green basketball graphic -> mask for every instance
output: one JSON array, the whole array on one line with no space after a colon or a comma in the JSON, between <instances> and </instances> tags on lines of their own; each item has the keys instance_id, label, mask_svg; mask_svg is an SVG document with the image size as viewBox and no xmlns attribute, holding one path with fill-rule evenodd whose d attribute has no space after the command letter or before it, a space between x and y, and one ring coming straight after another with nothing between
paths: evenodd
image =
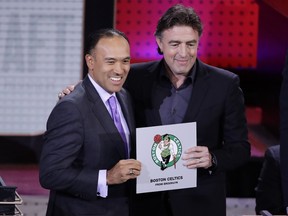
<instances>
[{"instance_id":1,"label":"green basketball graphic","mask_svg":"<svg viewBox=\"0 0 288 216\"><path fill-rule=\"evenodd\" d=\"M176 168L176 164L180 158L182 154L182 146L180 140L175 136L171 134L167 134L161 135L158 134L154 136L154 143L152 144L151 151L151 157L155 164L161 168L161 170L163 170L167 168L172 167Z\"/></svg>"}]
</instances>

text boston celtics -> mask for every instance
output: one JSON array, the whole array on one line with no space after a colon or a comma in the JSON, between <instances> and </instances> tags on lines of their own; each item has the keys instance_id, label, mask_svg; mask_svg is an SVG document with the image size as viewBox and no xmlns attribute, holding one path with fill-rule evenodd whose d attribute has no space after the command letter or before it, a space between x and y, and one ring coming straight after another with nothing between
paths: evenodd
<instances>
[{"instance_id":1,"label":"text boston celtics","mask_svg":"<svg viewBox=\"0 0 288 216\"><path fill-rule=\"evenodd\" d=\"M150 179L150 183L154 183L163 182L169 181L182 180L183 178L183 176L174 176L176 177L172 177L162 178Z\"/></svg>"}]
</instances>

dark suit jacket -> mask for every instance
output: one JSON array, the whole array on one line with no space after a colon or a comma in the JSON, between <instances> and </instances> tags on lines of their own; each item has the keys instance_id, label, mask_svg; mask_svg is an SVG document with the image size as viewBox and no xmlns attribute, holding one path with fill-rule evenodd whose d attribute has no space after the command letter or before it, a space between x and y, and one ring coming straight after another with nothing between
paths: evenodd
<instances>
[{"instance_id":1,"label":"dark suit jacket","mask_svg":"<svg viewBox=\"0 0 288 216\"><path fill-rule=\"evenodd\" d=\"M208 147L210 151L214 153L218 162L218 169L211 175L207 169L198 169L197 188L171 191L167 194L169 198L174 216L197 215L226 215L225 171L233 169L247 162L250 156L250 145L248 141L243 94L239 86L239 81L238 76L232 73L203 63L197 59L196 65L197 70L191 98L190 98L188 107L183 122L197 122L197 139L198 145L203 145ZM159 87L158 79L160 71L164 61L160 61L136 64L132 65L126 84L126 88L130 93L134 101L136 127L140 127L162 125L159 113L159 101L155 101L154 93ZM142 210L134 215L146 215L150 212L155 214L160 207L159 200L163 194L152 193L135 196L135 207ZM139 198L144 197L151 203L146 203ZM142 207L146 205L150 208Z\"/></svg>"},{"instance_id":2,"label":"dark suit jacket","mask_svg":"<svg viewBox=\"0 0 288 216\"><path fill-rule=\"evenodd\" d=\"M42 152L40 163L40 182L43 187L51 190L48 208L47 215L59 216L101 215L128 215L128 194L129 182L108 187L108 197L104 199L97 196L98 173L100 169L110 169L120 160L125 158L125 151L124 144L110 115L97 92L87 76L80 85L79 84L71 94L60 100L53 110L49 117L47 124L47 131L45 135L45 141ZM124 89L116 94L127 122L132 137L131 142L133 149L135 136L135 128L130 97Z\"/></svg>"},{"instance_id":3,"label":"dark suit jacket","mask_svg":"<svg viewBox=\"0 0 288 216\"><path fill-rule=\"evenodd\" d=\"M280 94L280 150L282 181L282 185L284 200L284 204L287 208L288 206L288 51L287 49L285 66L283 70L283 77L281 89Z\"/></svg>"},{"instance_id":4,"label":"dark suit jacket","mask_svg":"<svg viewBox=\"0 0 288 216\"><path fill-rule=\"evenodd\" d=\"M263 164L260 175L258 179L258 183L255 189L256 206L255 211L256 209L256 214L260 214L260 211L264 210L268 210L272 215L286 214L285 209L283 205L283 200L281 183L280 160L280 145L275 145L277 146L272 146L267 149L265 153L265 156Z\"/></svg>"}]
</instances>

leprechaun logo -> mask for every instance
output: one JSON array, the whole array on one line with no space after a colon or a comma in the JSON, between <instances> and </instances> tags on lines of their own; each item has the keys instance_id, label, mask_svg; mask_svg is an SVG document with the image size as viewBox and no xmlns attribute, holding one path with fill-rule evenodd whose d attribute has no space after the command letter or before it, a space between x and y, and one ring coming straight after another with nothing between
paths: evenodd
<instances>
[{"instance_id":1,"label":"leprechaun logo","mask_svg":"<svg viewBox=\"0 0 288 216\"><path fill-rule=\"evenodd\" d=\"M155 163L155 164L159 166L162 171L169 167L173 167L172 166L176 169L176 164L180 158L182 153L182 146L180 140L175 136L170 134L166 134L162 135L158 134L154 136L154 142L151 149L151 153L152 159Z\"/></svg>"}]
</instances>

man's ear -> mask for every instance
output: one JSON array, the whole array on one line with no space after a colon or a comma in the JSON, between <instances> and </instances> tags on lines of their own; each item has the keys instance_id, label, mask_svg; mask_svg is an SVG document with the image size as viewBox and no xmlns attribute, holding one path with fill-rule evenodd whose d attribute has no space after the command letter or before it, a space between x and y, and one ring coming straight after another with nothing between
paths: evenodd
<instances>
[{"instance_id":1,"label":"man's ear","mask_svg":"<svg viewBox=\"0 0 288 216\"><path fill-rule=\"evenodd\" d=\"M156 37L156 40L157 44L161 51L162 51L162 43L160 38L158 37Z\"/></svg>"},{"instance_id":2,"label":"man's ear","mask_svg":"<svg viewBox=\"0 0 288 216\"><path fill-rule=\"evenodd\" d=\"M94 59L92 55L88 54L86 54L85 57L86 62L87 66L89 69L93 68L94 64Z\"/></svg>"}]
</instances>

